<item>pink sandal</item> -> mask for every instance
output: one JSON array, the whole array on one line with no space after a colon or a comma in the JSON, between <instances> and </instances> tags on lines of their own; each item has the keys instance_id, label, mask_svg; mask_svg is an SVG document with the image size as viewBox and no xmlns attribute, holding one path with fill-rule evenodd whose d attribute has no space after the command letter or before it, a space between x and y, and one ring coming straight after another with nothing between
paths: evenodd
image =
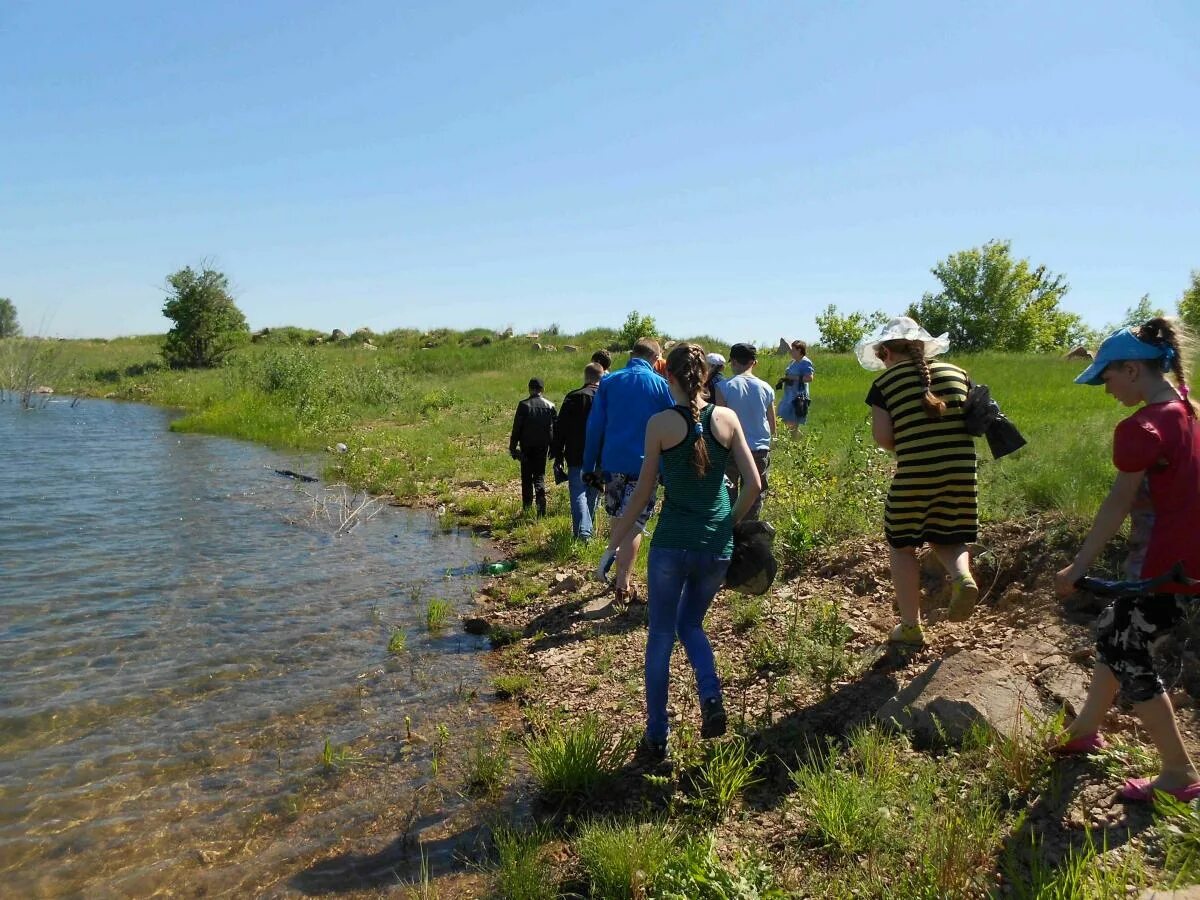
<instances>
[{"instance_id":1,"label":"pink sandal","mask_svg":"<svg viewBox=\"0 0 1200 900\"><path fill-rule=\"evenodd\" d=\"M1108 743L1099 732L1093 732L1050 747L1049 752L1055 756L1066 756L1091 753L1107 749Z\"/></svg>"},{"instance_id":2,"label":"pink sandal","mask_svg":"<svg viewBox=\"0 0 1200 900\"><path fill-rule=\"evenodd\" d=\"M1125 800L1133 802L1149 802L1153 801L1155 793L1160 790L1164 793L1183 803L1188 803L1200 797L1200 781L1183 787L1166 790L1155 788L1150 778L1132 778L1127 780L1118 792L1118 796Z\"/></svg>"}]
</instances>

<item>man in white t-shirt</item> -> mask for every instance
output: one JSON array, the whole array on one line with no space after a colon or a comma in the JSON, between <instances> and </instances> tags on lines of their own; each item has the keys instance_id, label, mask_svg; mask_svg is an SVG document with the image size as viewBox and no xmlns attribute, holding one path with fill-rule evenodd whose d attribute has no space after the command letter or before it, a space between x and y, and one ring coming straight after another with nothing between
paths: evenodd
<instances>
[{"instance_id":1,"label":"man in white t-shirt","mask_svg":"<svg viewBox=\"0 0 1200 900\"><path fill-rule=\"evenodd\" d=\"M767 472L769 465L771 441L776 431L775 396L772 387L752 373L758 358L756 348L751 344L737 343L730 348L729 361L733 376L720 382L716 390L716 402L731 409L737 414L760 475L762 483L762 492L746 515L746 520L758 518L767 489ZM740 489L740 475L736 463L731 459L726 474L730 484L730 500L734 501Z\"/></svg>"}]
</instances>

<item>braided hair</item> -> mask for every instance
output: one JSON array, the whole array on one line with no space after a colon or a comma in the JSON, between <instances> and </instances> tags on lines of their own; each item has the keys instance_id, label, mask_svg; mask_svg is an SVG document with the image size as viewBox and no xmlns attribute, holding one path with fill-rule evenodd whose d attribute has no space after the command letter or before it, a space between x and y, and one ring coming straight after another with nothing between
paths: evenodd
<instances>
[{"instance_id":1,"label":"braided hair","mask_svg":"<svg viewBox=\"0 0 1200 900\"><path fill-rule=\"evenodd\" d=\"M1185 345L1189 344L1187 335L1178 323L1163 317L1155 317L1148 321L1137 330L1138 340L1163 348L1165 352L1161 364L1163 373L1169 372L1173 375L1180 394L1192 409L1193 415L1200 414L1200 408L1190 397L1182 354Z\"/></svg>"},{"instance_id":2,"label":"braided hair","mask_svg":"<svg viewBox=\"0 0 1200 900\"><path fill-rule=\"evenodd\" d=\"M702 425L699 418L703 403L704 391L708 373L708 368L705 350L698 345L690 343L680 343L670 351L666 361L667 370L677 383L686 393L689 399L688 409L690 421L697 437L693 444L693 467L697 476L702 477L707 473L710 463L707 446L702 437Z\"/></svg>"},{"instance_id":3,"label":"braided hair","mask_svg":"<svg viewBox=\"0 0 1200 900\"><path fill-rule=\"evenodd\" d=\"M931 374L928 360L924 354L924 343L919 340L899 340L884 341L882 345L894 354L906 356L916 364L922 383L925 389L922 399L922 403L927 417L931 419L941 419L946 409L946 402L931 391Z\"/></svg>"}]
</instances>

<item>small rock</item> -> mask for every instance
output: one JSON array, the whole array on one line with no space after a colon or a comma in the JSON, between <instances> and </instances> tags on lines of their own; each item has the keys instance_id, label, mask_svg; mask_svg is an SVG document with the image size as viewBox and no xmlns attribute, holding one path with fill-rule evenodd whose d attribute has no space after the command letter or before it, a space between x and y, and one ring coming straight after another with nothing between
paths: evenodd
<instances>
[{"instance_id":1,"label":"small rock","mask_svg":"<svg viewBox=\"0 0 1200 900\"><path fill-rule=\"evenodd\" d=\"M583 619L597 619L607 617L615 612L618 608L616 604L614 595L604 595L589 602L582 609L580 614Z\"/></svg>"},{"instance_id":2,"label":"small rock","mask_svg":"<svg viewBox=\"0 0 1200 900\"><path fill-rule=\"evenodd\" d=\"M1095 654L1095 648L1090 645L1076 649L1069 654L1069 658L1073 661L1080 662L1084 662L1092 660Z\"/></svg>"},{"instance_id":3,"label":"small rock","mask_svg":"<svg viewBox=\"0 0 1200 900\"><path fill-rule=\"evenodd\" d=\"M1038 695L1036 687L996 656L979 650L970 650L939 660L876 711L875 719L911 732L920 740L928 744L937 744L945 740L955 744L960 741L971 727L981 721L999 733L1013 738L1024 726L1026 709L1032 705L1037 712Z\"/></svg>"},{"instance_id":4,"label":"small rock","mask_svg":"<svg viewBox=\"0 0 1200 900\"><path fill-rule=\"evenodd\" d=\"M558 573L555 577L554 583L551 584L548 591L548 595L557 595L575 592L579 590L582 585L580 580L576 576L564 573Z\"/></svg>"},{"instance_id":5,"label":"small rock","mask_svg":"<svg viewBox=\"0 0 1200 900\"><path fill-rule=\"evenodd\" d=\"M996 607L997 611L1005 611L1025 603L1027 598L1025 594L1020 587L1014 585L1009 587L997 602Z\"/></svg>"},{"instance_id":6,"label":"small rock","mask_svg":"<svg viewBox=\"0 0 1200 900\"><path fill-rule=\"evenodd\" d=\"M345 443L339 442L334 445L335 452L340 453L344 453L348 452L348 447Z\"/></svg>"},{"instance_id":7,"label":"small rock","mask_svg":"<svg viewBox=\"0 0 1200 900\"><path fill-rule=\"evenodd\" d=\"M485 635L489 633L491 629L491 624L488 619L480 617L467 617L462 620L464 631L469 634L478 635Z\"/></svg>"}]
</instances>

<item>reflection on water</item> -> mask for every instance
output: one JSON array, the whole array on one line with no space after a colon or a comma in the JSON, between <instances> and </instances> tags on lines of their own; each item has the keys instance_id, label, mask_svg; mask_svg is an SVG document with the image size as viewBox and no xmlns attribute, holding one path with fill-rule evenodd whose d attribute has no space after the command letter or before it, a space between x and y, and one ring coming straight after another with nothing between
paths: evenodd
<instances>
[{"instance_id":1,"label":"reflection on water","mask_svg":"<svg viewBox=\"0 0 1200 900\"><path fill-rule=\"evenodd\" d=\"M423 612L429 596L446 597L459 606L477 585L473 578L442 578L447 568L472 566L483 556L466 535L440 533L424 515L387 507L345 535L314 511L313 495L324 487L282 478L272 470L315 471L320 461L296 459L240 442L168 432L170 413L149 407L89 401L74 408L62 401L29 413L0 402L0 437L9 469L0 486L0 879L7 895L138 895L187 884L203 842L244 840L256 822L294 795L297 774L313 770L327 736L336 746L385 728L402 731L405 714L420 728L462 683L479 680L475 641L450 628L442 636L425 633ZM409 651L397 657L386 652L394 628L407 630Z\"/></svg>"}]
</instances>

